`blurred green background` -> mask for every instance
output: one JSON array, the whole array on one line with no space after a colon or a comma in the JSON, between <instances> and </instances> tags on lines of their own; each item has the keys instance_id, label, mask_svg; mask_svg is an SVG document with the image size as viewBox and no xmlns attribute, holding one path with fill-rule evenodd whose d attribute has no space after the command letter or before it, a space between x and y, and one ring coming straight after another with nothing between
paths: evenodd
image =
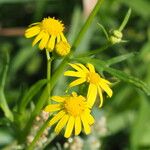
<instances>
[{"instance_id":1,"label":"blurred green background","mask_svg":"<svg viewBox=\"0 0 150 150\"><path fill-rule=\"evenodd\" d=\"M4 52L8 51L10 56L9 71L6 82L5 93L10 106L15 112L15 108L19 100L21 94L31 85L40 79L45 78L46 74L46 64L45 51L39 51L37 47L31 48L31 39L25 39L24 35L24 30L30 24L37 21L41 21L43 17L51 16L62 20L66 27L65 31L71 44L85 20L87 14L84 6L82 0L0 0L0 73L2 71L5 60ZM129 22L123 32L123 39L128 41L127 43L119 44L102 53L96 57L103 60L107 60L113 57L130 52L136 52L136 55L122 62L113 65L113 67L121 70L127 73L137 77L144 81L150 86L150 7L150 0L108 0L103 2L102 6L99 12L78 48L77 53L81 53L86 50L93 49L100 47L107 41L103 33L97 24L98 22L104 25L108 32L110 29L117 29L122 21L128 9L131 8L132 12ZM113 87L114 94L112 98L105 101L103 107L99 110L95 108L94 112L93 112L96 117L97 121L105 116L107 132L103 135L98 135L93 133L95 137L101 141L101 146L96 149L109 150L150 150L150 98L138 89L124 82L120 82ZM7 121L5 120L3 112L0 109L0 149L13 142L15 138L15 134L12 126L7 126ZM60 82L53 91L54 94L63 94L66 87L66 80L62 77ZM58 147L56 143L58 140L63 148L64 139L60 140L54 139L54 147ZM88 145L89 141L83 135L83 138ZM89 147L84 146L83 149L88 149ZM115 80L112 76L111 80Z\"/></svg>"}]
</instances>

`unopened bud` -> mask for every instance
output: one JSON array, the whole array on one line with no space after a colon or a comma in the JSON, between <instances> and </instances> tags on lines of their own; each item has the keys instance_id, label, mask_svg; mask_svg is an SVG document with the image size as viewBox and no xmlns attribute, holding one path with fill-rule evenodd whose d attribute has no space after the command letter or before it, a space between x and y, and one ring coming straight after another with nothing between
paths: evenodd
<instances>
[{"instance_id":1,"label":"unopened bud","mask_svg":"<svg viewBox=\"0 0 150 150\"><path fill-rule=\"evenodd\" d=\"M123 35L122 32L121 32L118 30L113 30L111 33L111 35L109 39L112 44L114 44L119 43L122 39Z\"/></svg>"},{"instance_id":2,"label":"unopened bud","mask_svg":"<svg viewBox=\"0 0 150 150\"><path fill-rule=\"evenodd\" d=\"M56 44L56 53L61 56L65 56L69 54L70 50L70 48L71 48L69 43L68 42L60 41L60 42Z\"/></svg>"}]
</instances>

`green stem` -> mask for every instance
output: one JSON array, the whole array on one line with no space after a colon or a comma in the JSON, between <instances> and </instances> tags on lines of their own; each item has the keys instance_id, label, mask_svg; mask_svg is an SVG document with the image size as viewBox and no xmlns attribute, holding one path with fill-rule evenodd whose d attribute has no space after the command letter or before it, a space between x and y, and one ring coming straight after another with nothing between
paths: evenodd
<instances>
[{"instance_id":1,"label":"green stem","mask_svg":"<svg viewBox=\"0 0 150 150\"><path fill-rule=\"evenodd\" d=\"M47 145L48 145L54 140L57 135L54 131L52 134L51 132L51 134L48 138L47 142L43 145L43 149L45 149Z\"/></svg>"},{"instance_id":2,"label":"green stem","mask_svg":"<svg viewBox=\"0 0 150 150\"><path fill-rule=\"evenodd\" d=\"M40 97L39 98L34 110L32 113L30 118L25 127L24 132L23 139L20 140L22 140L21 143L24 139L28 134L32 126L34 120L37 115L38 115L45 104L50 96L51 90L51 82L50 84L51 76L51 64L52 60L48 51L46 49L47 63L47 80L50 82L48 82L46 87L44 89Z\"/></svg>"},{"instance_id":3,"label":"green stem","mask_svg":"<svg viewBox=\"0 0 150 150\"><path fill-rule=\"evenodd\" d=\"M85 33L89 27L91 25L92 21L99 10L100 6L101 6L102 0L98 0L98 1L93 10L86 21L84 25L81 29L77 37L74 42L72 48L73 46L74 51L75 50L81 41Z\"/></svg>"},{"instance_id":4,"label":"green stem","mask_svg":"<svg viewBox=\"0 0 150 150\"><path fill-rule=\"evenodd\" d=\"M51 64L52 60L50 56L50 54L46 49L47 63L47 77L48 83L47 84L49 96L50 96L50 95L51 91L50 93L51 86L50 82L51 78Z\"/></svg>"},{"instance_id":5,"label":"green stem","mask_svg":"<svg viewBox=\"0 0 150 150\"><path fill-rule=\"evenodd\" d=\"M67 65L69 58L70 57L65 57L62 61L58 68L57 69L52 76L50 84L51 84L51 91L55 85L56 84L59 77L63 74L65 66Z\"/></svg>"},{"instance_id":6,"label":"green stem","mask_svg":"<svg viewBox=\"0 0 150 150\"><path fill-rule=\"evenodd\" d=\"M34 146L43 133L44 131L48 126L49 122L51 118L50 116L48 119L42 126L39 130L31 143L27 149L28 150L33 150L34 148Z\"/></svg>"},{"instance_id":7,"label":"green stem","mask_svg":"<svg viewBox=\"0 0 150 150\"><path fill-rule=\"evenodd\" d=\"M40 97L39 98L34 110L33 111L25 127L23 132L22 137L20 140L22 141L20 142L24 142L25 139L27 135L28 135L33 124L33 122L35 118L41 111L43 107L46 103L49 97L49 95L47 91L48 91L47 88L49 87L46 86L43 90L43 91Z\"/></svg>"}]
</instances>

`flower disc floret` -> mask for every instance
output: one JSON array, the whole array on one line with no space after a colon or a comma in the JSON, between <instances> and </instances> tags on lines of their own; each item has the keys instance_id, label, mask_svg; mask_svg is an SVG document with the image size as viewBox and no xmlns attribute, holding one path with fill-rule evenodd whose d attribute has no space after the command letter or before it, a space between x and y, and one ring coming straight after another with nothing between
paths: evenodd
<instances>
[{"instance_id":1,"label":"flower disc floret","mask_svg":"<svg viewBox=\"0 0 150 150\"><path fill-rule=\"evenodd\" d=\"M88 73L87 74L87 82L97 85L95 84L98 84L100 77L97 73L90 72Z\"/></svg>"},{"instance_id":2,"label":"flower disc floret","mask_svg":"<svg viewBox=\"0 0 150 150\"><path fill-rule=\"evenodd\" d=\"M49 18L44 18L42 22L41 23L41 28L49 33L49 35L52 35L57 36L61 34L64 30L64 25L59 21L53 18L47 17Z\"/></svg>"},{"instance_id":3,"label":"flower disc floret","mask_svg":"<svg viewBox=\"0 0 150 150\"><path fill-rule=\"evenodd\" d=\"M81 96L77 97L72 97L66 98L65 102L64 103L64 107L67 113L72 115L72 116L76 117L83 113L86 109L87 106L86 105L85 98Z\"/></svg>"}]
</instances>

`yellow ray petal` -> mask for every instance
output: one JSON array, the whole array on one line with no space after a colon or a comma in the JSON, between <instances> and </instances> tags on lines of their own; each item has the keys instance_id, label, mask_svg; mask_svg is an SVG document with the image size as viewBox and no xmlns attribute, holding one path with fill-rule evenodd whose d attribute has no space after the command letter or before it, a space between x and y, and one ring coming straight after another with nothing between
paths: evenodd
<instances>
[{"instance_id":1,"label":"yellow ray petal","mask_svg":"<svg viewBox=\"0 0 150 150\"><path fill-rule=\"evenodd\" d=\"M89 63L87 65L88 69L89 67L90 72L95 73L95 69L93 65Z\"/></svg>"},{"instance_id":2,"label":"yellow ray petal","mask_svg":"<svg viewBox=\"0 0 150 150\"><path fill-rule=\"evenodd\" d=\"M60 34L60 35L63 42L67 42L67 41L63 33Z\"/></svg>"},{"instance_id":3,"label":"yellow ray petal","mask_svg":"<svg viewBox=\"0 0 150 150\"><path fill-rule=\"evenodd\" d=\"M66 124L69 118L69 116L67 114L63 116L60 120L55 128L55 132L58 134Z\"/></svg>"},{"instance_id":4,"label":"yellow ray petal","mask_svg":"<svg viewBox=\"0 0 150 150\"><path fill-rule=\"evenodd\" d=\"M63 110L61 111L52 118L49 123L49 126L51 126L61 119L65 114L65 112Z\"/></svg>"},{"instance_id":5,"label":"yellow ray petal","mask_svg":"<svg viewBox=\"0 0 150 150\"><path fill-rule=\"evenodd\" d=\"M61 109L62 108L60 104L49 104L51 105L47 105L44 109L44 111L49 112L57 111Z\"/></svg>"},{"instance_id":6,"label":"yellow ray petal","mask_svg":"<svg viewBox=\"0 0 150 150\"><path fill-rule=\"evenodd\" d=\"M87 80L84 78L80 78L78 79L77 79L69 84L70 88L71 87L81 84Z\"/></svg>"},{"instance_id":7,"label":"yellow ray petal","mask_svg":"<svg viewBox=\"0 0 150 150\"><path fill-rule=\"evenodd\" d=\"M102 90L103 89L109 96L110 97L111 97L113 93L109 86L104 82L101 80L100 80L99 84Z\"/></svg>"},{"instance_id":8,"label":"yellow ray petal","mask_svg":"<svg viewBox=\"0 0 150 150\"><path fill-rule=\"evenodd\" d=\"M84 66L84 65L80 63L76 63L76 65L80 66L83 71L87 73L88 72L90 71Z\"/></svg>"},{"instance_id":9,"label":"yellow ray petal","mask_svg":"<svg viewBox=\"0 0 150 150\"><path fill-rule=\"evenodd\" d=\"M57 43L61 42L60 41L60 35L58 35L57 38Z\"/></svg>"},{"instance_id":10,"label":"yellow ray petal","mask_svg":"<svg viewBox=\"0 0 150 150\"><path fill-rule=\"evenodd\" d=\"M36 26L32 27L26 30L25 32L25 36L26 38L30 38L38 34L39 34L40 30L40 27L39 26Z\"/></svg>"},{"instance_id":11,"label":"yellow ray petal","mask_svg":"<svg viewBox=\"0 0 150 150\"><path fill-rule=\"evenodd\" d=\"M98 86L98 92L100 99L100 104L99 106L100 108L103 104L103 97L101 87Z\"/></svg>"},{"instance_id":12,"label":"yellow ray petal","mask_svg":"<svg viewBox=\"0 0 150 150\"><path fill-rule=\"evenodd\" d=\"M92 131L91 130L90 126L87 121L86 118L86 116L82 114L81 117L82 122L84 129L85 133L88 134Z\"/></svg>"},{"instance_id":13,"label":"yellow ray petal","mask_svg":"<svg viewBox=\"0 0 150 150\"><path fill-rule=\"evenodd\" d=\"M86 77L86 74L82 72L68 71L67 71L63 74L66 76L79 77Z\"/></svg>"},{"instance_id":14,"label":"yellow ray petal","mask_svg":"<svg viewBox=\"0 0 150 150\"><path fill-rule=\"evenodd\" d=\"M43 37L39 44L39 47L41 50L45 48L47 45L49 38L49 34L47 33L46 32L43 36Z\"/></svg>"},{"instance_id":15,"label":"yellow ray petal","mask_svg":"<svg viewBox=\"0 0 150 150\"><path fill-rule=\"evenodd\" d=\"M52 96L51 99L56 102L64 102L65 99L63 97L57 96Z\"/></svg>"},{"instance_id":16,"label":"yellow ray petal","mask_svg":"<svg viewBox=\"0 0 150 150\"><path fill-rule=\"evenodd\" d=\"M81 131L81 126L82 128L81 123L81 118L79 116L75 118L75 135L79 135Z\"/></svg>"},{"instance_id":17,"label":"yellow ray petal","mask_svg":"<svg viewBox=\"0 0 150 150\"><path fill-rule=\"evenodd\" d=\"M88 91L87 98L87 102L89 105L89 107L92 107L93 106L96 99L97 93L97 89L96 85L95 85L91 83L89 86Z\"/></svg>"},{"instance_id":18,"label":"yellow ray petal","mask_svg":"<svg viewBox=\"0 0 150 150\"><path fill-rule=\"evenodd\" d=\"M70 115L69 120L67 124L64 136L67 138L69 138L70 137L74 126L75 119L72 115L71 117Z\"/></svg>"},{"instance_id":19,"label":"yellow ray petal","mask_svg":"<svg viewBox=\"0 0 150 150\"><path fill-rule=\"evenodd\" d=\"M43 37L44 33L45 32L41 31L34 40L32 44L32 46L33 46L39 42Z\"/></svg>"},{"instance_id":20,"label":"yellow ray petal","mask_svg":"<svg viewBox=\"0 0 150 150\"><path fill-rule=\"evenodd\" d=\"M83 72L83 71L78 65L69 63L70 66L79 72Z\"/></svg>"},{"instance_id":21,"label":"yellow ray petal","mask_svg":"<svg viewBox=\"0 0 150 150\"><path fill-rule=\"evenodd\" d=\"M110 83L108 80L101 78L101 81L105 82L106 84L111 85L111 81Z\"/></svg>"},{"instance_id":22,"label":"yellow ray petal","mask_svg":"<svg viewBox=\"0 0 150 150\"><path fill-rule=\"evenodd\" d=\"M85 114L88 124L92 125L95 121L95 120L91 114L87 113Z\"/></svg>"},{"instance_id":23,"label":"yellow ray petal","mask_svg":"<svg viewBox=\"0 0 150 150\"><path fill-rule=\"evenodd\" d=\"M55 45L55 41L56 37L52 35L49 40L47 47L51 52L53 50Z\"/></svg>"}]
</instances>

